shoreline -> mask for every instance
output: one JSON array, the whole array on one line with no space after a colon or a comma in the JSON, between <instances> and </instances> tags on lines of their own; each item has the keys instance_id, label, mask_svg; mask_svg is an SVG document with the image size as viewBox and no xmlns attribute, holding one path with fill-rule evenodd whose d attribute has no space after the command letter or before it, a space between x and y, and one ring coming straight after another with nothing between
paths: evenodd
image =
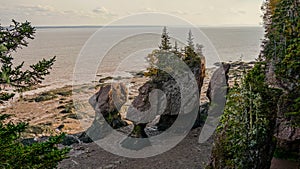
<instances>
[{"instance_id":1,"label":"shoreline","mask_svg":"<svg viewBox=\"0 0 300 169\"><path fill-rule=\"evenodd\" d=\"M133 99L138 93L138 89L147 79L137 74L131 78L125 77L126 78L119 77L99 76L101 83L78 85L70 85L66 84L56 85L41 85L41 87L23 93L21 97L16 97L6 105L1 107L0 111L14 116L9 121L16 122L24 121L29 123L31 127L36 128L36 130L29 130L24 137L36 137L47 136L61 132L65 132L68 134L75 134L83 131L92 123L95 113L91 106L88 105L88 98L98 91L98 87L106 83L115 82L124 82L129 89L128 102L124 104L130 104ZM245 65L248 69L253 66L254 62L238 62L230 62L233 66L230 68L229 81L230 86L232 86L234 81L235 75L233 74L238 74ZM208 101L206 94L210 79L216 68L206 68L206 74L201 91L200 100L200 105ZM78 109L77 103L74 105L74 100L76 103L78 99L86 98L83 104L78 105L86 109L86 110ZM79 92L83 92L84 98L76 94ZM88 112L80 114L83 111L87 111ZM59 131L56 129L61 128ZM75 106L77 108L75 112Z\"/></svg>"}]
</instances>

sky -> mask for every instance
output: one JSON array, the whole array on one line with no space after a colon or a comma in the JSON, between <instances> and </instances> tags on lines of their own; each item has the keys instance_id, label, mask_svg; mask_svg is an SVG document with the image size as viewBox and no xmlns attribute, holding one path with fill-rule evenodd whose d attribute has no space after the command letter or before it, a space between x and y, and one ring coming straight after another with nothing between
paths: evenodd
<instances>
[{"instance_id":1,"label":"sky","mask_svg":"<svg viewBox=\"0 0 300 169\"><path fill-rule=\"evenodd\" d=\"M153 12L180 18L194 25L201 26L260 26L262 21L260 8L264 0L10 0L1 3L0 10L0 21L1 25L9 25L12 19L22 22L26 20L30 21L34 26L60 26L83 25L106 25L128 17L142 13ZM129 22L118 22L125 25L137 24L140 25L149 25L154 24L149 19L141 18L133 23Z\"/></svg>"}]
</instances>

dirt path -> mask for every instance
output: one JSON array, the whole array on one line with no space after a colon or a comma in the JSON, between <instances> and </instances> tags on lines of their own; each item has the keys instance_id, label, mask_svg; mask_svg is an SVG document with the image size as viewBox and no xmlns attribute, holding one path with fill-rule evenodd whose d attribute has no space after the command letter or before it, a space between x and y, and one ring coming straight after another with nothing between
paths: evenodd
<instances>
[{"instance_id":1,"label":"dirt path","mask_svg":"<svg viewBox=\"0 0 300 169\"><path fill-rule=\"evenodd\" d=\"M286 160L278 159L274 158L273 157L272 162L270 169L300 169L300 165L299 163Z\"/></svg>"},{"instance_id":2,"label":"dirt path","mask_svg":"<svg viewBox=\"0 0 300 169\"><path fill-rule=\"evenodd\" d=\"M198 139L201 129L202 128L196 128L189 133L187 137L174 148L162 154L153 157L142 159L132 159L118 156L107 152L94 143L82 145L76 145L74 148L78 150L71 152L71 157L61 162L59 166L60 169L126 169L201 169L208 160L211 151L211 147L212 139L207 142L203 144L198 144Z\"/></svg>"}]
</instances>

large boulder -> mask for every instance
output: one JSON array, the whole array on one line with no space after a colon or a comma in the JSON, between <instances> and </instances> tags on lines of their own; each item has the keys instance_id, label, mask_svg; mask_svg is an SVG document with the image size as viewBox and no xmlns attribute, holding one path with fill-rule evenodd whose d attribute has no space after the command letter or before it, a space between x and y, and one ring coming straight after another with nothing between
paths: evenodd
<instances>
[{"instance_id":1,"label":"large boulder","mask_svg":"<svg viewBox=\"0 0 300 169\"><path fill-rule=\"evenodd\" d=\"M139 94L132 103L132 108L128 109L127 117L129 114L131 122L133 120L135 125L150 123L156 116L160 115L160 119L157 124L158 130L165 130L169 128L175 121L181 110L184 113L188 113L192 112L193 107L199 108L199 99L197 96L199 96L201 92L201 89L205 75L205 63L203 58L197 65L190 69L193 74L193 77L187 72L183 75L181 75L180 84L172 77L169 75L164 75L163 79L162 77L153 78L149 81L139 88ZM194 80L197 82L197 86L193 86L190 80ZM183 99L182 94L181 92L186 93ZM136 117L144 117L144 119L138 118ZM197 106L194 105L198 104Z\"/></svg>"},{"instance_id":2,"label":"large boulder","mask_svg":"<svg viewBox=\"0 0 300 169\"><path fill-rule=\"evenodd\" d=\"M122 119L120 114L119 111L124 104L126 103L127 99L127 90L126 86L122 83L117 83L113 84L108 84L101 87L98 92L89 99L89 103L91 104L95 111L95 117L93 123L90 128L86 131L87 135L91 137L93 140L103 138L103 137L114 129L122 127L127 125L127 123Z\"/></svg>"},{"instance_id":3,"label":"large boulder","mask_svg":"<svg viewBox=\"0 0 300 169\"><path fill-rule=\"evenodd\" d=\"M210 102L217 100L220 96L225 96L227 92L228 88L228 73L230 69L231 65L226 63L222 63L222 64L213 74L209 83L207 91L207 96Z\"/></svg>"},{"instance_id":4,"label":"large boulder","mask_svg":"<svg viewBox=\"0 0 300 169\"><path fill-rule=\"evenodd\" d=\"M228 90L228 75L231 65L226 63L221 63L219 68L214 72L210 80L207 91L207 96L209 99L209 103L205 105L202 109L205 112L202 116L207 117L206 120L205 125L203 126L199 141L204 142L210 138L213 134L217 127L219 123L219 117L223 114L226 102L226 97Z\"/></svg>"}]
</instances>

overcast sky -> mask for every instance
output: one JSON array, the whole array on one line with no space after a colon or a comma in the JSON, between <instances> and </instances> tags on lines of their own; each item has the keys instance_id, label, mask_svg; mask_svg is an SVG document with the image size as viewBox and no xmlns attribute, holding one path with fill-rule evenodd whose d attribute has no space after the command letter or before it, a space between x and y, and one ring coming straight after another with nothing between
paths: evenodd
<instances>
[{"instance_id":1,"label":"overcast sky","mask_svg":"<svg viewBox=\"0 0 300 169\"><path fill-rule=\"evenodd\" d=\"M61 25L65 26L72 25L104 25L124 17L145 12L155 12L168 14L182 18L195 25L218 26L258 26L261 22L261 14L260 7L262 4L263 0L9 0L2 3L0 7L1 24L6 25L10 24L11 19L15 19L19 21L29 20L34 25L46 26ZM140 19L136 24L143 25L152 24L147 20Z\"/></svg>"}]
</instances>

